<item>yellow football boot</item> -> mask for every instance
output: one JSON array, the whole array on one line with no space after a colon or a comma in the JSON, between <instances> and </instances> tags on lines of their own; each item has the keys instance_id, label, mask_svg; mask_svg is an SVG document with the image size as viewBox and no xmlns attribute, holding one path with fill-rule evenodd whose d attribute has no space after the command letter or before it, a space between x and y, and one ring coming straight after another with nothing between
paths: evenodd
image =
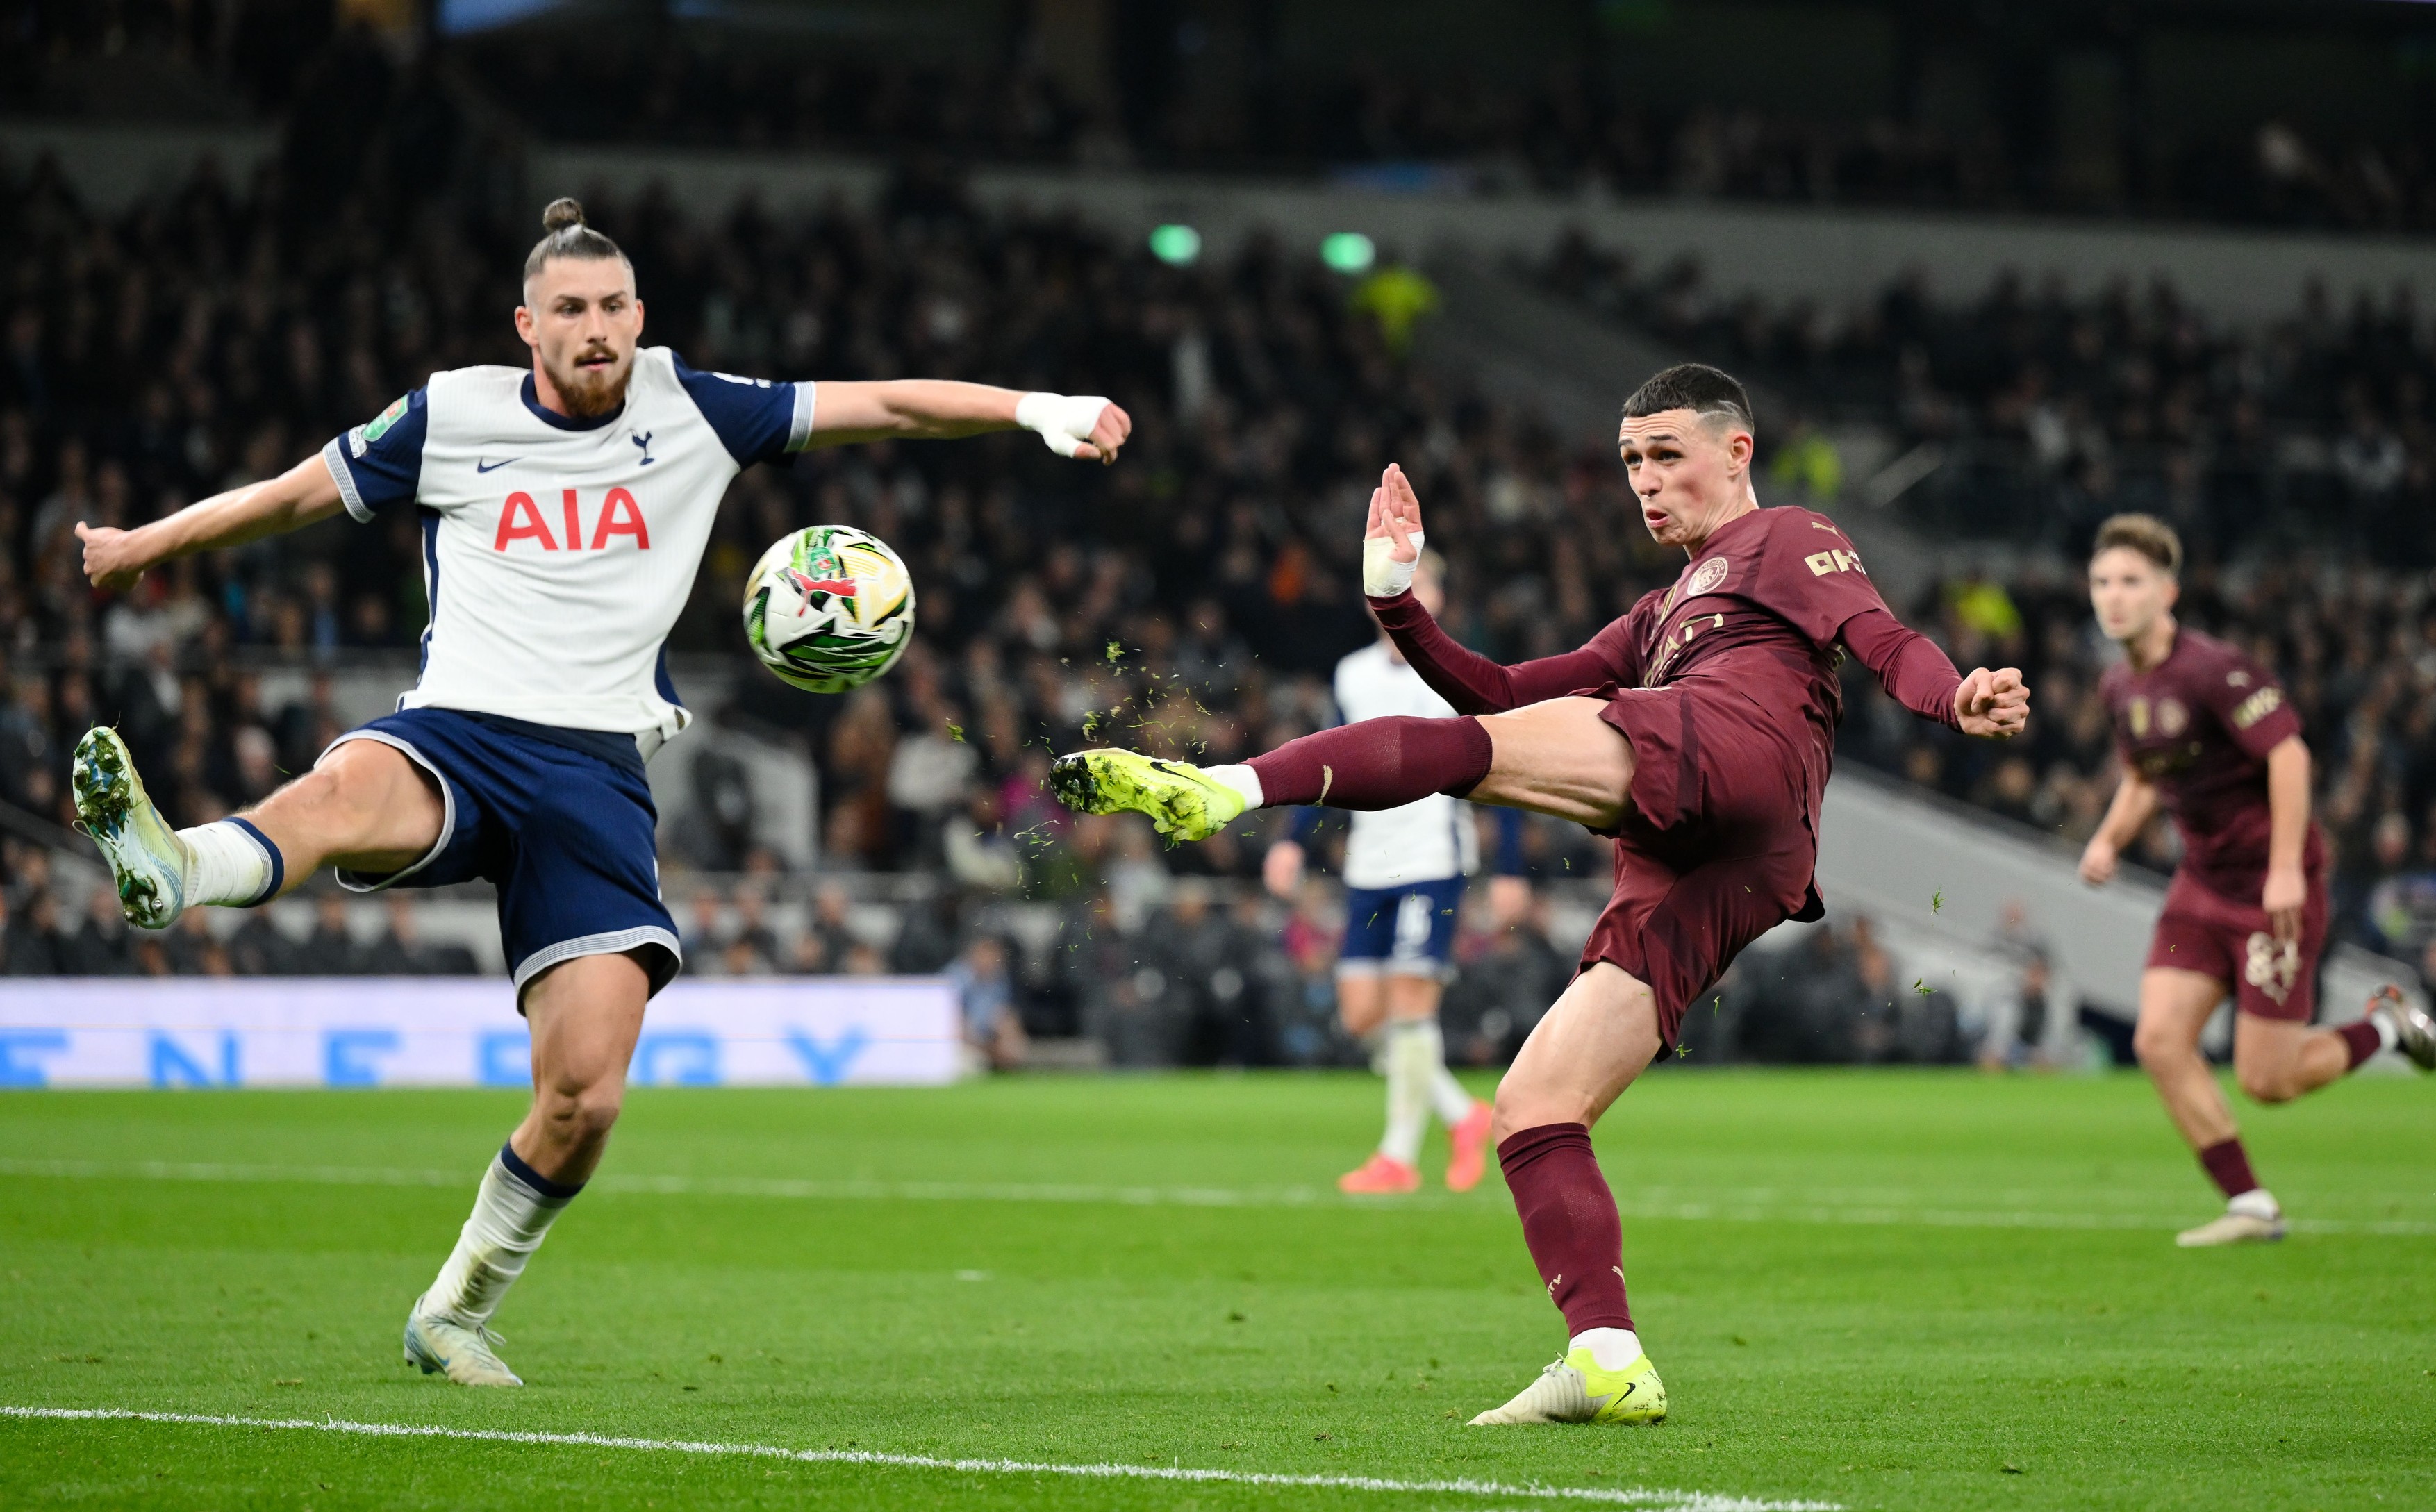
<instances>
[{"instance_id":1,"label":"yellow football boot","mask_svg":"<svg viewBox=\"0 0 2436 1512\"><path fill-rule=\"evenodd\" d=\"M1668 1410L1665 1388L1645 1352L1618 1371L1601 1370L1591 1348L1573 1348L1565 1358L1545 1367L1541 1375L1505 1404L1470 1418L1471 1426L1548 1423L1655 1424L1663 1420Z\"/></svg>"},{"instance_id":2,"label":"yellow football boot","mask_svg":"<svg viewBox=\"0 0 2436 1512\"><path fill-rule=\"evenodd\" d=\"M1178 841L1201 841L1218 832L1244 811L1244 797L1229 786L1213 780L1190 764L1113 749L1098 749L1060 757L1053 763L1049 783L1053 793L1066 808L1093 815L1130 811L1146 814L1159 832Z\"/></svg>"}]
</instances>

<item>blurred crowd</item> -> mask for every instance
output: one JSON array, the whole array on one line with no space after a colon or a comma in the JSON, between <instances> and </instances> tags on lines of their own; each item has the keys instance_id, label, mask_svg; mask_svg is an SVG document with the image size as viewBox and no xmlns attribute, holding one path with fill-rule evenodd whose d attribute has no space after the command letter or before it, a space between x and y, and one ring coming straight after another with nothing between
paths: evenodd
<instances>
[{"instance_id":1,"label":"blurred crowd","mask_svg":"<svg viewBox=\"0 0 2436 1512\"><path fill-rule=\"evenodd\" d=\"M441 30L409 45L339 23L331 0L0 0L0 112L155 117L245 111L289 120L304 148L348 165L385 113L416 143L409 176L444 168L466 136L528 133L559 140L884 154L931 150L961 159L1343 176L1379 187L1644 195L2010 211L2132 214L2346 229L2436 228L2436 164L2409 130L2313 131L2267 111L2197 128L2143 81L2137 29L2119 14L2096 26L1981 7L1980 13L1895 21L1917 31L1886 61L1893 107L1786 108L1726 71L1696 92L1711 104L1657 101L1630 72L1670 21L1665 6L1580 7L1581 35L1567 60L1528 81L1463 66L1387 63L1364 44L1289 59L1272 8L1247 8L1239 31L1174 5L1112 6L1097 39L1061 32L1045 7L1012 5L964 17L955 39L915 34L947 19L900 17L903 27L808 13L792 35L772 7L641 8L572 25ZM2125 96L2086 103L2091 130L2059 129L2049 51L2124 62ZM1975 71L1939 82L1930 74L1957 49L1983 51Z\"/></svg>"},{"instance_id":2,"label":"blurred crowd","mask_svg":"<svg viewBox=\"0 0 2436 1512\"><path fill-rule=\"evenodd\" d=\"M2136 159L2131 182L2099 188L2077 183L1992 128L1958 130L1890 119L1836 120L1749 108L1663 107L1582 65L1557 66L1531 86L1355 62L1326 78L1269 80L1245 101L1204 90L1142 88L1097 107L1073 97L1027 48L1002 68L893 64L740 47L697 48L527 39L464 50L466 61L495 95L545 135L566 139L888 153L925 148L972 158L1225 170L1331 170L1382 186L1638 195L1963 209L2124 211L2255 222L2387 229L2436 227L2436 166L2410 141L2311 141L2288 123L2269 119L2248 136L2154 143Z\"/></svg>"},{"instance_id":3,"label":"blurred crowd","mask_svg":"<svg viewBox=\"0 0 2436 1512\"><path fill-rule=\"evenodd\" d=\"M948 915L853 943L839 935L760 941L732 895L697 921L694 970L858 969L920 940L929 961L1010 984L999 1022L1216 1061L1329 1056L1326 887L1291 906L1255 899L1264 830L1164 851L1143 826L1067 815L1041 790L1050 751L1111 740L1195 758L1230 760L1331 721L1329 669L1374 634L1356 590L1363 506L1382 459L1404 462L1453 554L1450 629L1505 661L1570 649L1678 569L1629 519L1612 455L1565 446L1541 424L1420 367L1380 288L1256 241L1231 261L1176 269L1063 219L978 214L947 180L908 172L877 202L780 220L746 202L717 223L689 223L657 196L587 187L587 207L635 260L655 339L702 365L777 377L942 375L1119 396L1137 425L1120 467L1061 465L1030 436L844 448L744 474L722 513L674 649L739 659L734 615L744 573L770 539L815 521L861 525L898 547L923 589L918 639L892 675L847 697L809 697L747 669L713 720L805 752L819 771L824 867L942 877ZM262 796L341 729L332 671L377 662L403 685L425 613L411 522L328 522L298 534L175 565L124 598L91 593L76 568L75 523L133 524L282 468L443 366L525 359L507 320L531 224L462 206L298 205L283 166L241 186L206 172L113 221L95 217L40 164L0 178L0 798L31 822L66 826L65 757L87 724L116 721L176 821L197 824ZM2201 517L2173 512L2200 547L2185 590L2191 622L2240 638L2288 678L2318 754L2322 801L2341 859L2346 935L2418 953L2436 936L2436 633L2424 577L2357 556L2226 562ZM2052 830L2085 834L2112 781L2086 608L2069 572L2030 567L2004 580L1954 582L1906 610L1969 663L2000 656L2031 671L2042 711L2029 746L2000 752L1945 739L1855 686L1846 754ZM704 757L694 773L709 798L670 863L771 884L784 870ZM2421 323L2403 319L2385 346L2308 348L2335 391L2425 411ZM2219 359L2150 383L2157 426L2185 408L2214 417L2306 388L2280 380L2225 398L2218 384L2250 348L2196 326ZM1535 820L1514 841L1515 871L1540 885L1606 877L1604 844L1577 829ZM1468 1043L1505 1045L1547 996L1530 970L1483 974ZM1541 952L1521 906L1472 932L1474 956ZM1815 475L1780 466L1808 444L1795 426L1763 459L1778 496L1823 498ZM990 906L1037 904L1057 930L976 945ZM2087 323L2076 310L2058 326L2070 351ZM2087 371L2136 369L2145 347Z\"/></svg>"},{"instance_id":4,"label":"blurred crowd","mask_svg":"<svg viewBox=\"0 0 2436 1512\"><path fill-rule=\"evenodd\" d=\"M2436 325L2408 286L2342 307L2318 284L2290 317L2265 325L2234 326L2191 304L2166 280L2076 299L2058 283L2006 274L1972 300L1939 301L1916 269L1850 308L1713 293L1691 262L1651 269L1574 233L1533 272L1546 287L1764 383L1801 408L1776 451L1777 481L1818 498L1868 497L1868 479L1847 477L1816 431L1855 422L1879 427L1939 463L1903 495L1906 511L1934 524L2072 552L2107 514L2138 509L2169 520L2202 559L2288 542L2324 544L2351 556L2418 567L2436 563L2436 539L2424 526L2436 503Z\"/></svg>"}]
</instances>

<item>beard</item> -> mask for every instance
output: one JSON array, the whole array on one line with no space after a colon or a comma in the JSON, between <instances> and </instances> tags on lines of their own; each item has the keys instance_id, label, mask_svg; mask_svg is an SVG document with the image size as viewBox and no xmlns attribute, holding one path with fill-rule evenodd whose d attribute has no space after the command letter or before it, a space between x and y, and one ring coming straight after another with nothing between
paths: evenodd
<instances>
[{"instance_id":1,"label":"beard","mask_svg":"<svg viewBox=\"0 0 2436 1512\"><path fill-rule=\"evenodd\" d=\"M571 418L594 419L613 412L622 405L630 380L633 361L631 354L622 360L598 365L583 365L573 359L600 353L600 347L575 353L566 364L550 366L549 376Z\"/></svg>"}]
</instances>

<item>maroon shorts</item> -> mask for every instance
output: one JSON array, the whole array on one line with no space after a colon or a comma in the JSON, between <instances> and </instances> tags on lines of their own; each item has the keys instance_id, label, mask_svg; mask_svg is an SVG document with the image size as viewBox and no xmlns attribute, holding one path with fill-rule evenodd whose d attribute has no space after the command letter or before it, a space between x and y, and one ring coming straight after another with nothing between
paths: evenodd
<instances>
[{"instance_id":1,"label":"maroon shorts","mask_svg":"<svg viewBox=\"0 0 2436 1512\"><path fill-rule=\"evenodd\" d=\"M1651 987L1662 1039L1671 1049L1688 1005L1714 984L1744 947L1788 917L1818 917L1813 884L1817 845L1812 824L1806 728L1796 716L1789 731L1749 699L1718 684L1691 680L1652 689L1615 692L1603 718L1630 740L1636 765L1626 816L1616 832L1614 892L1582 948L1581 968L1607 960Z\"/></svg>"},{"instance_id":2,"label":"maroon shorts","mask_svg":"<svg viewBox=\"0 0 2436 1512\"><path fill-rule=\"evenodd\" d=\"M2236 902L2182 872L2173 878L2145 965L2196 971L2228 984L2239 1012L2261 1017L2308 1023L2314 1018L2316 977L2328 926L2329 905L2326 878L2320 869L2309 873L2300 937L2296 942L2277 942L2257 901Z\"/></svg>"}]
</instances>

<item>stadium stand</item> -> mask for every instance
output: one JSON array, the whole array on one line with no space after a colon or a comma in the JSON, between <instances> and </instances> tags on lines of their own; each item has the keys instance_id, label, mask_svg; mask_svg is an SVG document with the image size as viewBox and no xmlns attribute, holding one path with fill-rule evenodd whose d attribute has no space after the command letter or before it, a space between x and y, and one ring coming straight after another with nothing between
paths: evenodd
<instances>
[{"instance_id":1,"label":"stadium stand","mask_svg":"<svg viewBox=\"0 0 2436 1512\"><path fill-rule=\"evenodd\" d=\"M1330 1059L1348 1052L1330 1026L1326 890L1285 911L1259 898L1255 843L1160 852L1143 829L1064 815L1038 791L1046 752L1113 726L1149 747L1225 757L1326 721L1325 669L1367 635L1347 545L1375 460L1406 459L1449 538L1490 543L1455 565L1459 633L1507 659L1570 647L1673 571L1635 532L1608 529L1622 500L1610 456L1569 449L1540 417L1471 392L1418 361L1347 280L1260 241L1225 264L1177 269L1065 218L977 212L936 172L907 171L873 209L691 221L656 195L586 194L640 264L654 335L700 363L776 375L929 372L1122 394L1140 425L1125 467L1075 481L1014 442L828 454L740 481L674 649L731 661L736 589L762 542L811 520L850 520L900 545L923 583L922 638L897 675L846 699L810 699L751 676L708 715L817 765L825 885L757 840L750 799L722 808L720 761L694 763L702 815L670 857L698 972L958 970L1013 1004L977 1018L977 1039L1089 1034L1117 1061ZM230 558L182 565L127 602L96 602L73 570L72 522L137 520L284 464L441 366L522 358L502 321L516 235L461 195L307 210L295 154L243 186L206 169L120 217L97 217L42 162L0 174L0 795L26 823L9 847L9 970L246 970L464 969L469 963L418 938L417 909L314 904L313 930L131 939L53 871L41 843L64 824L64 753L92 719L119 721L182 823L215 817L301 769L339 727L345 679L407 681L423 609L411 527L332 525ZM1992 643L2022 661L2042 691L2039 734L2027 751L1988 754L1893 725L1874 690L1856 686L1846 755L2053 833L2085 835L2112 782L2086 617L2069 563L2090 523L2114 508L2158 508L2195 537L2194 618L2247 641L2290 678L2320 756L2322 809L2338 843L2341 936L2417 959L2436 938L2436 771L2425 583L2399 524L2429 493L2429 331L2406 303L2339 319L2321 305L2271 332L2221 330L2162 289L2083 305L2010 286L1966 308L1931 307L1903 285L1845 319L1712 301L1679 273L1651 280L1575 241L1538 276L1594 307L1659 309L1649 334L1764 375L1817 422L1769 429L1771 492L1829 501L1818 427L1859 418L1950 454L1905 511L2030 546L1903 606L1967 659ZM1550 994L1529 985L1566 962L1565 883L1605 872L1598 842L1550 824L1522 838L1539 908L1468 918L1449 1044L1474 1060L1509 1053ZM1865 931L1839 924L1804 1013L1836 1021L1799 1050L1762 1023L1715 1051L1943 1058L1970 1048L1922 1026L1857 1026L1885 971ZM2313 498L2379 499L2396 537L2326 535ZM2315 554L2223 562L2211 543L2265 521ZM2114 360L2077 359L2095 332Z\"/></svg>"},{"instance_id":2,"label":"stadium stand","mask_svg":"<svg viewBox=\"0 0 2436 1512\"><path fill-rule=\"evenodd\" d=\"M200 120L331 113L335 130L318 133L336 157L361 141L368 106L393 113L412 133L424 171L446 164L464 137L502 130L548 139L794 151L953 153L958 159L1332 177L1353 184L2157 217L2394 232L2436 228L2436 163L2391 122L2410 76L2396 80L2385 56L2414 47L2408 18L2374 7L2288 9L2269 26L2230 15L2211 28L2185 7L2152 4L2042 7L2036 18L1903 4L1686 8L1616 4L1514 17L1509 36L1483 36L1464 24L1460 8L1414 11L1394 30L1276 7L1122 8L1108 37L1079 52L1038 7L1009 6L976 26L971 9L916 5L786 22L768 8L680 7L608 24L548 1L510 8L469 7L394 67L397 44L297 0L13 6L19 40L0 65L0 110ZM2348 83L2354 98L2312 101L2310 113L2250 110L2237 94L2210 87L2227 67L2273 68L2298 50ZM2075 137L2056 130L2039 89L2067 52L2114 71L2093 105L2118 117L2121 130ZM1818 66L1741 76L1714 66L1751 26ZM1652 90L1638 70L1683 71L1696 86ZM524 26L481 21L478 12L535 18Z\"/></svg>"}]
</instances>

